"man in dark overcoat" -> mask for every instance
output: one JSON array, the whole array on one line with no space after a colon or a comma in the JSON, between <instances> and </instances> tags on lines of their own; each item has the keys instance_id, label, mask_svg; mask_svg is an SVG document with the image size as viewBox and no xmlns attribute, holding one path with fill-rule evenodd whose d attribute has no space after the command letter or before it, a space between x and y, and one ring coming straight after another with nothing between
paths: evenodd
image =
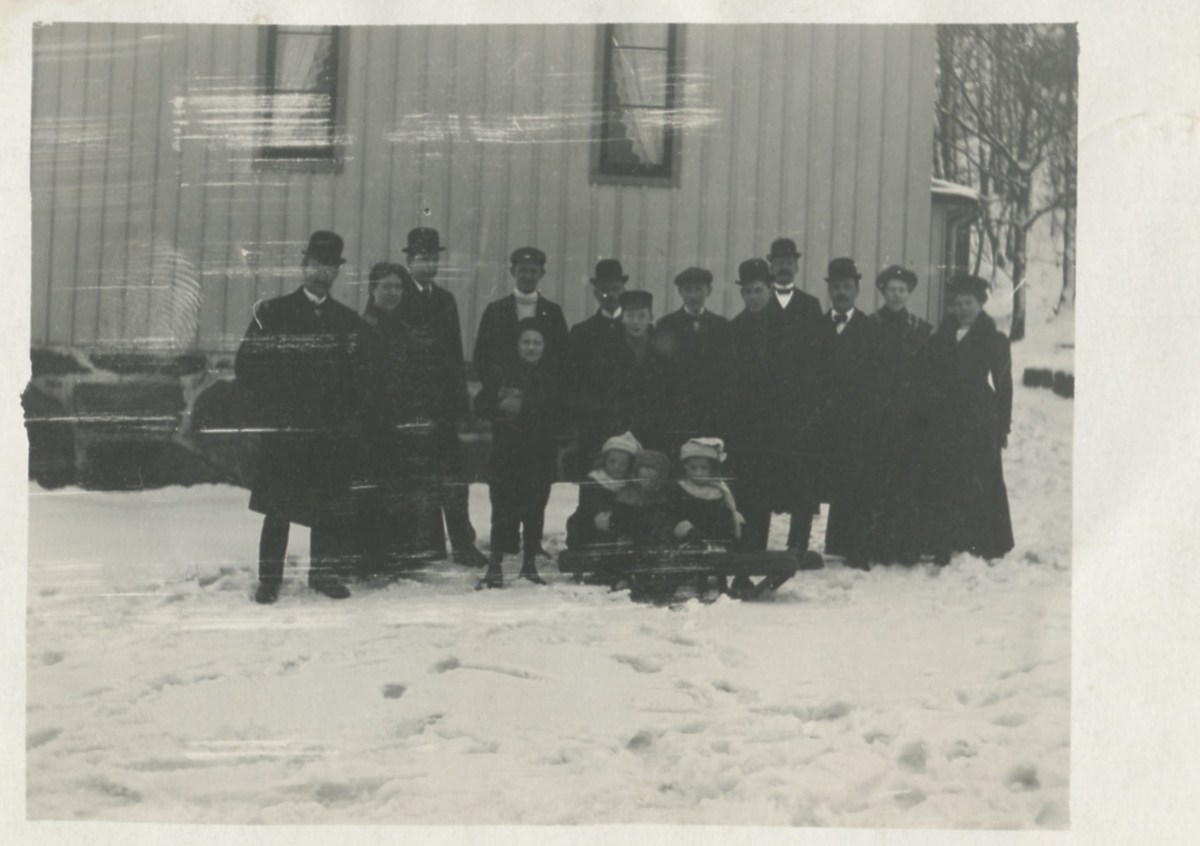
<instances>
[{"instance_id":1,"label":"man in dark overcoat","mask_svg":"<svg viewBox=\"0 0 1200 846\"><path fill-rule=\"evenodd\" d=\"M667 435L670 403L669 365L667 357L659 348L653 325L653 296L648 290L623 291L619 298L624 337L615 352L614 366L617 376L610 384L610 391L603 406L604 438L630 431L647 450L666 451L669 447Z\"/></svg>"},{"instance_id":2,"label":"man in dark overcoat","mask_svg":"<svg viewBox=\"0 0 1200 846\"><path fill-rule=\"evenodd\" d=\"M818 298L795 287L795 278L798 272L798 261L801 255L793 240L786 238L778 238L772 244L767 258L773 278L772 289L773 297L768 306L783 315L790 326L799 327L801 331L814 331L821 320L822 310Z\"/></svg>"},{"instance_id":3,"label":"man in dark overcoat","mask_svg":"<svg viewBox=\"0 0 1200 846\"><path fill-rule=\"evenodd\" d=\"M509 271L515 282L514 292L487 305L481 319L473 352L473 364L483 387L493 387L502 373L517 367L517 324L521 319L535 318L541 327L545 345L541 363L560 378L566 369L568 328L561 307L540 294L538 286L545 273L547 258L544 252L534 247L523 247L512 252Z\"/></svg>"},{"instance_id":4,"label":"man in dark overcoat","mask_svg":"<svg viewBox=\"0 0 1200 846\"><path fill-rule=\"evenodd\" d=\"M718 390L717 377L723 362L723 347L729 322L727 318L707 310L704 304L712 291L713 274L706 269L691 267L676 275L674 282L684 303L680 309L664 316L656 323L655 334L658 346L668 357L668 455L675 455L682 444L695 437L709 437L721 435L717 411Z\"/></svg>"},{"instance_id":5,"label":"man in dark overcoat","mask_svg":"<svg viewBox=\"0 0 1200 846\"><path fill-rule=\"evenodd\" d=\"M625 344L625 331L619 299L629 278L617 259L603 259L598 262L590 282L594 296L600 306L597 313L572 327L568 339L568 377L572 387L574 412L578 428L577 454L580 474L586 474L591 468L605 439L615 433L607 431L605 404L621 374L617 369Z\"/></svg>"},{"instance_id":6,"label":"man in dark overcoat","mask_svg":"<svg viewBox=\"0 0 1200 846\"><path fill-rule=\"evenodd\" d=\"M823 460L822 501L830 503L824 552L844 558L848 566L867 570L867 543L871 526L873 486L873 459L877 441L879 349L877 325L855 306L862 277L851 258L836 258L829 262L827 280L831 307L822 320L820 439Z\"/></svg>"},{"instance_id":7,"label":"man in dark overcoat","mask_svg":"<svg viewBox=\"0 0 1200 846\"><path fill-rule=\"evenodd\" d=\"M720 399L728 439L733 486L739 509L746 519L741 546L748 551L766 550L772 512L790 514L788 547L802 553L807 550L814 510L813 485L814 420L817 409L817 347L811 333L792 332L780 313L771 309L773 277L765 260L752 258L739 265L738 282L746 308L730 321L725 368L722 373Z\"/></svg>"},{"instance_id":8,"label":"man in dark overcoat","mask_svg":"<svg viewBox=\"0 0 1200 846\"><path fill-rule=\"evenodd\" d=\"M434 555L444 555L446 533L457 562L469 566L486 566L486 559L475 545L476 534L470 520L468 505L469 488L464 476L464 458L458 432L469 413L460 319L454 295L435 284L443 249L436 229L420 227L409 232L405 249L410 277L394 315L410 328L409 358L414 403L432 423L432 448L438 467L441 483L431 494L438 498L445 521L444 531L441 520L432 521L431 532L425 543Z\"/></svg>"},{"instance_id":9,"label":"man in dark overcoat","mask_svg":"<svg viewBox=\"0 0 1200 846\"><path fill-rule=\"evenodd\" d=\"M308 578L309 587L336 600L350 595L340 578L352 567L351 549L354 508L350 490L363 397L359 330L362 323L354 311L330 297L330 289L342 266L343 240L333 232L313 232L302 260L303 283L295 292L256 304L252 319L235 358L235 377L257 404L263 423L256 474L252 486L250 509L264 515L259 551L259 584L254 598L261 604L274 603L280 590L291 523L311 527L311 561Z\"/></svg>"}]
</instances>

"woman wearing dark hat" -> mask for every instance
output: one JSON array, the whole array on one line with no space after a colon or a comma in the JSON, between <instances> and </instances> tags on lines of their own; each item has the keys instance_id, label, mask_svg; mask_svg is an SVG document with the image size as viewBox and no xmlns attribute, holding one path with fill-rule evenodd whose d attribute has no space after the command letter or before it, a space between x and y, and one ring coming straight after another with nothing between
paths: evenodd
<instances>
[{"instance_id":1,"label":"woman wearing dark hat","mask_svg":"<svg viewBox=\"0 0 1200 846\"><path fill-rule=\"evenodd\" d=\"M556 371L544 361L546 325L537 318L523 318L516 325L518 363L504 365L502 374L484 386L473 402L476 413L492 422L492 443L488 471L489 492L492 507L490 563L480 587L502 587L503 577L501 565L504 555L524 551L520 576L537 584L546 584L536 569L535 556L546 553L541 549L545 509L557 470L557 438L566 430L567 404L563 384Z\"/></svg>"},{"instance_id":2,"label":"woman wearing dark hat","mask_svg":"<svg viewBox=\"0 0 1200 846\"><path fill-rule=\"evenodd\" d=\"M879 399L875 441L874 520L868 544L868 555L873 561L915 563L920 553L918 532L919 473L923 462L919 449L924 442L924 433L919 431L917 413L917 363L934 327L906 310L907 302L918 281L915 272L892 264L879 273L874 283L884 298L884 304L869 319L876 324L879 353L876 365Z\"/></svg>"},{"instance_id":3,"label":"woman wearing dark hat","mask_svg":"<svg viewBox=\"0 0 1200 846\"><path fill-rule=\"evenodd\" d=\"M986 559L1000 558L1014 547L1007 493L1003 477L1001 450L1006 446L1011 420L1012 392L1010 343L982 308L987 299L988 282L976 276L960 276L946 286L951 311L930 340L925 357L929 397L930 448L929 453L930 542L939 565L947 563L952 552L965 551Z\"/></svg>"},{"instance_id":4,"label":"woman wearing dark hat","mask_svg":"<svg viewBox=\"0 0 1200 846\"><path fill-rule=\"evenodd\" d=\"M406 287L414 284L407 269L402 265L380 262L369 273L369 302L362 316L368 328L363 332L363 350L369 389L357 494L359 531L363 546L362 575L383 574L423 556L419 539L433 531L433 522L441 519L440 510L428 495L428 490L437 484L438 474L431 443L432 421L415 400L409 356L411 329L400 317L398 308Z\"/></svg>"}]
</instances>

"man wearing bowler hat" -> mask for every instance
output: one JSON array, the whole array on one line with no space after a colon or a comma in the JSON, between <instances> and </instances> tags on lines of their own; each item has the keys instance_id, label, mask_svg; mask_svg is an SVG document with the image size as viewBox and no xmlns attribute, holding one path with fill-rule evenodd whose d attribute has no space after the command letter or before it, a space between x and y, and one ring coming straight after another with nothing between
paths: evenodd
<instances>
[{"instance_id":1,"label":"man wearing bowler hat","mask_svg":"<svg viewBox=\"0 0 1200 846\"><path fill-rule=\"evenodd\" d=\"M783 314L792 325L800 324L814 330L821 317L821 308L817 298L795 287L794 281L798 271L798 262L800 255L793 240L786 238L778 238L772 244L767 258L774 281L772 285L773 296L770 304L773 311Z\"/></svg>"},{"instance_id":2,"label":"man wearing bowler hat","mask_svg":"<svg viewBox=\"0 0 1200 846\"><path fill-rule=\"evenodd\" d=\"M679 447L691 438L719 435L716 411L717 393L716 376L721 366L722 349L729 320L707 310L705 304L712 291L713 274L704 268L690 267L676 275L674 281L683 303L680 309L662 317L656 325L656 337L668 360L669 384L668 397L669 411L668 454L676 454Z\"/></svg>"},{"instance_id":3,"label":"man wearing bowler hat","mask_svg":"<svg viewBox=\"0 0 1200 846\"><path fill-rule=\"evenodd\" d=\"M594 274L590 280L593 294L600 307L597 313L572 327L568 339L569 376L574 388L574 403L579 432L578 457L580 474L588 472L607 434L602 423L606 412L605 404L621 374L616 370L625 342L625 329L622 322L622 311L619 299L629 278L617 259L602 259L596 264Z\"/></svg>"},{"instance_id":4,"label":"man wearing bowler hat","mask_svg":"<svg viewBox=\"0 0 1200 846\"><path fill-rule=\"evenodd\" d=\"M821 322L822 359L821 364L822 398L820 421L820 436L824 461L822 476L822 501L829 503L825 553L843 557L848 566L867 570L867 546L871 525L872 477L870 456L875 444L874 426L879 414L877 382L879 370L878 325L855 307L861 276L853 259L844 257L831 260L826 278L831 305Z\"/></svg>"},{"instance_id":5,"label":"man wearing bowler hat","mask_svg":"<svg viewBox=\"0 0 1200 846\"><path fill-rule=\"evenodd\" d=\"M339 576L349 573L354 509L350 486L363 400L362 358L359 349L361 323L355 312L332 298L329 291L343 264L343 240L332 231L313 232L301 263L303 283L295 292L256 304L251 321L235 358L235 378L255 400L264 423L249 508L264 515L259 551L259 584L254 599L264 605L276 601L281 585L291 523L311 527L311 562L307 581L312 589L336 600L350 595Z\"/></svg>"},{"instance_id":6,"label":"man wearing bowler hat","mask_svg":"<svg viewBox=\"0 0 1200 846\"><path fill-rule=\"evenodd\" d=\"M487 305L481 319L473 352L473 362L483 387L494 386L501 373L518 365L518 321L533 317L541 326L545 347L541 361L546 368L560 374L565 370L568 330L562 310L559 305L543 297L537 289L544 275L547 258L545 253L535 247L522 247L511 253L509 272L514 281L514 292Z\"/></svg>"},{"instance_id":7,"label":"man wearing bowler hat","mask_svg":"<svg viewBox=\"0 0 1200 846\"><path fill-rule=\"evenodd\" d=\"M739 265L738 282L746 308L730 321L721 393L736 499L746 520L741 547L748 551L766 550L772 512L791 515L787 546L802 555L807 549L814 510L813 488L815 419L817 410L817 348L815 333L793 332L772 308L774 277L764 259L750 259ZM744 579L732 586L737 590L748 587Z\"/></svg>"},{"instance_id":8,"label":"man wearing bowler hat","mask_svg":"<svg viewBox=\"0 0 1200 846\"><path fill-rule=\"evenodd\" d=\"M464 462L459 432L469 413L460 319L454 294L436 285L441 253L444 249L436 229L421 227L409 231L405 251L411 280L404 280L404 292L394 315L410 329L409 358L414 408L432 423L431 449L441 483L434 497L434 511L444 515L445 529L441 517L421 522L429 527L429 536L421 540L421 545L438 557L444 556L447 533L456 562L468 566L486 566L486 559L475 545L476 534L470 521L468 506L468 486L464 478Z\"/></svg>"}]
</instances>

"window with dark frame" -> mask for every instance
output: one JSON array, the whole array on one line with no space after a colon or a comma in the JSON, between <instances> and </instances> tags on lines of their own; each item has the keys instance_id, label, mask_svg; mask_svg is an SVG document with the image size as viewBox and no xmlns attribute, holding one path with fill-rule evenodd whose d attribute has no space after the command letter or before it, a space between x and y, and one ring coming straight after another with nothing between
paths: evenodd
<instances>
[{"instance_id":1,"label":"window with dark frame","mask_svg":"<svg viewBox=\"0 0 1200 846\"><path fill-rule=\"evenodd\" d=\"M596 176L605 181L656 182L670 183L676 179L678 139L674 120L677 98L677 26L669 24L610 24L604 26L601 114Z\"/></svg>"},{"instance_id":2,"label":"window with dark frame","mask_svg":"<svg viewBox=\"0 0 1200 846\"><path fill-rule=\"evenodd\" d=\"M336 161L336 125L339 54L339 27L314 26L269 26L265 46L266 99L263 143L259 154L264 162L328 164Z\"/></svg>"}]
</instances>

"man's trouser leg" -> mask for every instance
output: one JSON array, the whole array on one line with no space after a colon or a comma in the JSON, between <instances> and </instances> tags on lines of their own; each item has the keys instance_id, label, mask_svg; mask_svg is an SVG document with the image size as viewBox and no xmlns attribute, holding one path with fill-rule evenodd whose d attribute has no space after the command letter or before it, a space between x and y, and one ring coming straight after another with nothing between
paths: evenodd
<instances>
[{"instance_id":1,"label":"man's trouser leg","mask_svg":"<svg viewBox=\"0 0 1200 846\"><path fill-rule=\"evenodd\" d=\"M275 515L265 515L260 537L259 558L259 581L261 585L278 588L282 580L290 528L290 521Z\"/></svg>"},{"instance_id":2,"label":"man's trouser leg","mask_svg":"<svg viewBox=\"0 0 1200 846\"><path fill-rule=\"evenodd\" d=\"M551 488L549 484L539 484L528 484L521 504L523 531L523 548L526 558L531 558L541 547L544 531L544 515Z\"/></svg>"},{"instance_id":3,"label":"man's trouser leg","mask_svg":"<svg viewBox=\"0 0 1200 846\"><path fill-rule=\"evenodd\" d=\"M309 585L324 580L342 581L352 576L357 557L351 545L353 541L353 533L350 529L351 522L341 515L329 515L314 521L310 537L310 558Z\"/></svg>"},{"instance_id":4,"label":"man's trouser leg","mask_svg":"<svg viewBox=\"0 0 1200 846\"><path fill-rule=\"evenodd\" d=\"M517 491L510 480L492 482L489 486L489 496L492 508L490 542L492 554L510 554L518 552L520 540L519 534L520 508Z\"/></svg>"},{"instance_id":5,"label":"man's trouser leg","mask_svg":"<svg viewBox=\"0 0 1200 846\"><path fill-rule=\"evenodd\" d=\"M446 530L452 549L457 550L473 546L476 540L476 533L469 518L469 486L464 479L464 459L456 427L450 423L439 426L437 449L440 475L440 492L442 499L442 510L445 516Z\"/></svg>"}]
</instances>

